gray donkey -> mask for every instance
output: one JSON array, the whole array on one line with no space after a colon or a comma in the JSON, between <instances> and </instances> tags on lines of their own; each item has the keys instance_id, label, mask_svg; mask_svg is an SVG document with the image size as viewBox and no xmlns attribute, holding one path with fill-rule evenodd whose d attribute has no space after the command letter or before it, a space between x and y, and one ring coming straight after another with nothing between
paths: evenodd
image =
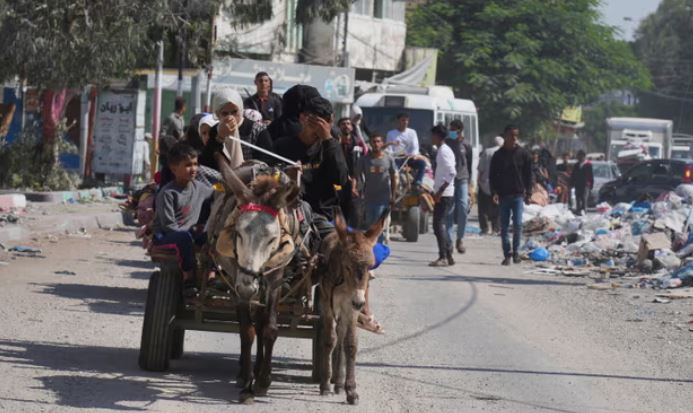
<instances>
[{"instance_id":1,"label":"gray donkey","mask_svg":"<svg viewBox=\"0 0 693 413\"><path fill-rule=\"evenodd\" d=\"M277 313L284 270L291 260L300 241L298 227L295 217L287 206L295 203L300 189L293 181L281 182L280 175L263 175L255 177L248 187L224 161L217 158L227 187L231 190L235 199L228 199L223 202L234 202L233 210L225 217L215 245L217 253L222 257L221 264L225 271L234 276L234 287L239 299L237 310L241 342L240 371L237 383L242 388L239 400L243 403L253 403L255 395L265 395L271 383L271 368L273 347L278 335ZM253 370L251 352L256 335L258 336L256 366Z\"/></svg>"},{"instance_id":2,"label":"gray donkey","mask_svg":"<svg viewBox=\"0 0 693 413\"><path fill-rule=\"evenodd\" d=\"M369 270L375 263L373 248L383 229L385 220L390 213L387 209L376 222L366 232L357 231L350 232L341 211L336 212L335 223L335 231L329 234L323 241L321 252L324 258L320 284L320 300L321 318L323 325L323 351L320 358L321 368L321 376L320 391L323 396L331 393L331 378L334 385L334 392L338 394L345 388L348 404L357 404L359 397L356 392L355 369L355 361L357 350L357 324L358 314L365 304L365 294L369 279Z\"/></svg>"}]
</instances>

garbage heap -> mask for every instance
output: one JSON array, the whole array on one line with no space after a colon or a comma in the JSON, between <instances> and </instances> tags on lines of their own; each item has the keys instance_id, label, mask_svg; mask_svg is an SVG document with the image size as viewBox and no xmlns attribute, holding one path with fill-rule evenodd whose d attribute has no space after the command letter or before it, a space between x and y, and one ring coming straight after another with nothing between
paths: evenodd
<instances>
[{"instance_id":1,"label":"garbage heap","mask_svg":"<svg viewBox=\"0 0 693 413\"><path fill-rule=\"evenodd\" d=\"M637 277L640 287L675 288L693 285L693 231L689 231L689 227L693 227L693 185L682 184L674 191L663 194L653 202L645 201L617 204L613 207L605 203L597 205L597 214L576 217L564 204L553 204L543 207L536 205L526 206L523 218L526 241L521 250L522 257L535 262L542 272L560 274L568 276Z\"/></svg>"}]
</instances>

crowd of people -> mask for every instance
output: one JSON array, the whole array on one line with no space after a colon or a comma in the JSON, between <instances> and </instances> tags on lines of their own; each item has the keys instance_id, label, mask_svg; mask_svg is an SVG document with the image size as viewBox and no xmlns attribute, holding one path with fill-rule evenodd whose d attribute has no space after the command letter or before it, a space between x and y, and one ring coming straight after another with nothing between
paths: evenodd
<instances>
[{"instance_id":1,"label":"crowd of people","mask_svg":"<svg viewBox=\"0 0 693 413\"><path fill-rule=\"evenodd\" d=\"M300 164L302 197L315 215L315 226L321 234L330 231L336 207L340 207L352 226L366 228L396 202L401 169L406 166L412 178L411 190L422 192L428 161L420 152L418 133L409 126L409 115L403 112L398 115L393 129L384 133L368 130L359 107L354 107L353 115L335 120L332 105L311 86L295 85L281 97L273 92L273 81L267 73L261 72L255 76L256 93L244 99L235 89L221 89L214 93L212 113L196 113L184 128L185 101L181 98L175 100L175 110L163 123L159 150L161 162L160 184L162 188L157 199L157 243L181 243L180 232L187 234L182 250L191 252L193 243L201 242L198 223L204 216L202 205L207 192L188 185L193 179L209 185L220 179L216 154L222 154L233 166L249 160L257 160L272 166L286 167L286 160ZM535 147L530 152L519 144L519 128L510 125L480 153L476 186L479 223L482 234L501 234L505 265L519 261L518 253L522 226L522 211L525 203L547 203L552 196L562 202L568 201L570 192L574 187L577 212L585 211L587 196L593 183L590 163L585 160L585 153L580 151L574 164L566 153L557 164L547 148ZM433 200L433 228L438 244L438 258L429 264L433 266L454 265L454 251L463 255L466 251L464 240L468 215L471 209L473 150L465 138L464 123L454 119L449 125L437 124L431 129L432 143L437 150L431 160L434 169ZM509 238L512 216L513 240Z\"/></svg>"}]
</instances>

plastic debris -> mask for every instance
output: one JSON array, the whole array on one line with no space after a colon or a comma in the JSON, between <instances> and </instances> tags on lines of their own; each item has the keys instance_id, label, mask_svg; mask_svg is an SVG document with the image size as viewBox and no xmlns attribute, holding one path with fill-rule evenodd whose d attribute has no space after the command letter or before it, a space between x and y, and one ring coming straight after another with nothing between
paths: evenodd
<instances>
[{"instance_id":1,"label":"plastic debris","mask_svg":"<svg viewBox=\"0 0 693 413\"><path fill-rule=\"evenodd\" d=\"M22 253L32 253L39 254L43 251L41 249L29 246L26 246L18 245L13 247L12 247L8 250L10 251Z\"/></svg>"},{"instance_id":2,"label":"plastic debris","mask_svg":"<svg viewBox=\"0 0 693 413\"><path fill-rule=\"evenodd\" d=\"M533 261L537 262L541 262L546 261L550 259L551 255L547 249L543 248L536 248L529 254L529 258Z\"/></svg>"}]
</instances>

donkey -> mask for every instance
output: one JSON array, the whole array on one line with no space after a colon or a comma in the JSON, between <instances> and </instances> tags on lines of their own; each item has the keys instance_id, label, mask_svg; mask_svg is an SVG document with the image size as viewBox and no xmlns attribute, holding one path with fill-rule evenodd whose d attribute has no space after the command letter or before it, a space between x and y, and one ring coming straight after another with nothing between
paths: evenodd
<instances>
[{"instance_id":1,"label":"donkey","mask_svg":"<svg viewBox=\"0 0 693 413\"><path fill-rule=\"evenodd\" d=\"M291 260L297 247L298 227L286 205L295 204L300 188L292 181L282 184L276 176L262 175L255 178L248 187L223 160L218 160L226 185L235 195L235 208L226 219L216 241L216 253L228 259L222 262L232 262L230 271L235 276L234 287L239 299L237 307L241 343L240 370L237 384L242 388L239 399L241 403L249 404L254 402L255 395L265 395L271 383L271 364L273 347L278 335L277 313L284 270ZM256 366L253 370L251 353L257 331L258 336Z\"/></svg>"},{"instance_id":2,"label":"donkey","mask_svg":"<svg viewBox=\"0 0 693 413\"><path fill-rule=\"evenodd\" d=\"M331 380L334 384L334 392L338 394L345 388L348 403L354 405L358 403L359 397L356 392L355 369L355 361L357 350L357 321L359 313L366 303L366 290L369 279L369 270L375 263L373 248L383 229L389 211L385 210L377 222L364 232L358 231L350 232L340 210L335 215L335 231L329 234L322 242L321 251L324 259L320 283L320 298L321 320L323 327L323 349L320 359L321 366L320 387L321 395L331 394ZM346 379L343 373L346 369Z\"/></svg>"}]
</instances>

